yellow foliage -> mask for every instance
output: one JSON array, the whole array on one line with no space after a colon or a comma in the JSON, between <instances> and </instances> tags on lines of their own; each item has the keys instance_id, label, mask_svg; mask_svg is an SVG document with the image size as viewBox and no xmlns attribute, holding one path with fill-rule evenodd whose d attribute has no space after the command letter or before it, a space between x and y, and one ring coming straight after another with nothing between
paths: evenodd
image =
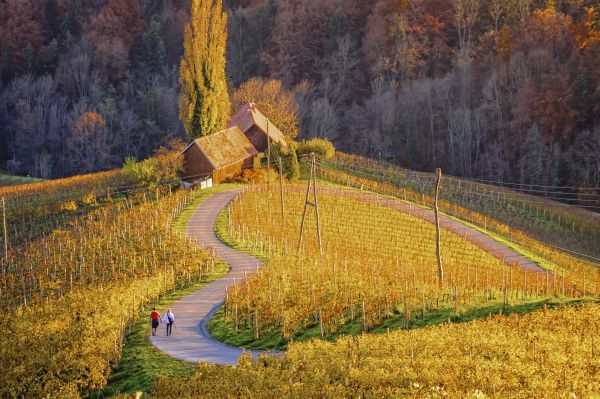
<instances>
[{"instance_id":1,"label":"yellow foliage","mask_svg":"<svg viewBox=\"0 0 600 399\"><path fill-rule=\"evenodd\" d=\"M96 203L96 193L94 192L88 192L82 199L82 203L86 205L92 205Z\"/></svg>"},{"instance_id":2,"label":"yellow foliage","mask_svg":"<svg viewBox=\"0 0 600 399\"><path fill-rule=\"evenodd\" d=\"M227 35L227 16L222 7L222 0L193 0L191 4L190 21L184 28L184 51L180 64L180 78L179 115L189 139L214 133L225 127L231 111L225 72L225 58Z\"/></svg>"},{"instance_id":3,"label":"yellow foliage","mask_svg":"<svg viewBox=\"0 0 600 399\"><path fill-rule=\"evenodd\" d=\"M63 211L75 211L79 208L78 207L75 201L69 201L62 204L61 203L60 209Z\"/></svg>"},{"instance_id":4,"label":"yellow foliage","mask_svg":"<svg viewBox=\"0 0 600 399\"><path fill-rule=\"evenodd\" d=\"M364 330L372 329L392 314L427 311L432 309L451 308L457 312L506 300L521 301L562 293L571 294L571 283L547 274L513 267L460 236L443 229L441 239L445 278L444 286L439 288L435 247L435 229L433 224L394 209L373 203L376 196L360 192L323 188L318 198L321 230L324 252L321 256L317 243L315 221L311 210L304 226L305 235L300 253L295 254L305 197L302 186L287 186L285 190L285 221L279 215L279 189L256 186L231 203L229 232L236 240L269 257L268 267L252 278L229 289L225 310L227 318L240 317L252 318L257 310L263 328L279 326L287 336L317 321L317 313L324 324L325 333L334 333L351 318L360 318Z\"/></svg>"},{"instance_id":5,"label":"yellow foliage","mask_svg":"<svg viewBox=\"0 0 600 399\"><path fill-rule=\"evenodd\" d=\"M131 197L128 203L116 202L91 212L84 223L74 223L67 229L59 230L27 247L12 260L6 276L0 276L1 297L0 308L7 320L0 338L0 362L3 374L0 386L0 397L30 397L69 398L103 387L111 371L118 360L128 324L138 317L140 309L150 301L190 280L216 271L211 257L171 229L172 220L194 195L194 191L174 193L157 201L144 201L137 206Z\"/></svg>"},{"instance_id":6,"label":"yellow foliage","mask_svg":"<svg viewBox=\"0 0 600 399\"><path fill-rule=\"evenodd\" d=\"M216 397L293 398L305 399L320 398L512 398L516 399L543 398L597 398L600 391L600 332L597 327L600 305L595 304L577 308L573 307L536 312L523 316L498 317L461 324L448 324L419 330L399 331L386 334L339 338L335 343L318 340L292 344L283 357L263 357L255 364L245 361L238 367L228 367L200 364L196 376L188 378L160 377L154 385L155 398L212 398Z\"/></svg>"}]
</instances>

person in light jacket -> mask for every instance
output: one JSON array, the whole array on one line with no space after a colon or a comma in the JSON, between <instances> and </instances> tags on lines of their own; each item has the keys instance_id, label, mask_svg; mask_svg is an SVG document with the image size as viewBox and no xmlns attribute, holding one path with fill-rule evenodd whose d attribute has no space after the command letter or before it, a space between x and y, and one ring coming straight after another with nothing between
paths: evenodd
<instances>
[{"instance_id":1,"label":"person in light jacket","mask_svg":"<svg viewBox=\"0 0 600 399\"><path fill-rule=\"evenodd\" d=\"M166 335L169 336L172 334L172 326L175 320L173 312L169 308L168 310L165 314L162 321L167 324L166 325Z\"/></svg>"}]
</instances>

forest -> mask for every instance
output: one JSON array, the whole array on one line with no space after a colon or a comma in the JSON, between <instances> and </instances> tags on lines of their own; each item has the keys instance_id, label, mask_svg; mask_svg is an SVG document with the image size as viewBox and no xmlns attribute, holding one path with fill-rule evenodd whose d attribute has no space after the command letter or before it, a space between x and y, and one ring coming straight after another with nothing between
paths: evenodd
<instances>
[{"instance_id":1,"label":"forest","mask_svg":"<svg viewBox=\"0 0 600 399\"><path fill-rule=\"evenodd\" d=\"M327 137L344 151L362 154L413 169L429 171L439 166L448 174L499 182L554 186L574 191L600 185L600 0L231 0L223 3L228 15L227 76L230 94L249 79L276 86L294 98L300 138ZM174 137L186 137L178 114L179 69L183 48L183 27L189 19L190 0L0 0L0 168L15 174L53 178L120 167L127 156L143 159Z\"/></svg>"}]
</instances>

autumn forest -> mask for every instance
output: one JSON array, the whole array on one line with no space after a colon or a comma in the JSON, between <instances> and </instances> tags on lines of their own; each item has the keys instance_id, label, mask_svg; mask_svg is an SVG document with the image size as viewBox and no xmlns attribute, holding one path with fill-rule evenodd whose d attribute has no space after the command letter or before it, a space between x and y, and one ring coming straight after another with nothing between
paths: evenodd
<instances>
[{"instance_id":1,"label":"autumn forest","mask_svg":"<svg viewBox=\"0 0 600 399\"><path fill-rule=\"evenodd\" d=\"M224 3L228 15L227 66L228 90L232 93L249 80L277 87L295 100L300 138L327 137L342 150L366 155L414 169L428 171L440 166L449 174L490 180L565 187L600 187L600 1L592 0L233 0ZM119 167L128 155L143 159L174 137L186 137L178 112L180 58L183 53L183 27L189 19L189 0L0 0L0 167L16 174L52 178Z\"/></svg>"}]
</instances>

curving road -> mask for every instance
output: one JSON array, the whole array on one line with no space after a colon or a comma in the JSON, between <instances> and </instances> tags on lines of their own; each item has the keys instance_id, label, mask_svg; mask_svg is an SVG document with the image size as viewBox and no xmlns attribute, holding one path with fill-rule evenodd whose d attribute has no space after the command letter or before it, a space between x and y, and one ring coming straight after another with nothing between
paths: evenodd
<instances>
[{"instance_id":1,"label":"curving road","mask_svg":"<svg viewBox=\"0 0 600 399\"><path fill-rule=\"evenodd\" d=\"M237 189L218 193L205 200L194 212L188 223L186 230L188 236L194 240L201 247L214 249L215 254L230 265L230 272L224 277L210 283L170 306L176 318L172 335L166 338L164 327L159 327L157 336L153 336L149 339L159 350L176 358L192 362L204 362L228 365L234 365L245 350L226 345L211 338L206 329L206 324L220 305L226 300L226 288L233 285L234 279L238 282L255 272L263 265L261 261L254 257L230 248L217 239L214 233L214 225L218 215L241 190Z\"/></svg>"},{"instance_id":2,"label":"curving road","mask_svg":"<svg viewBox=\"0 0 600 399\"><path fill-rule=\"evenodd\" d=\"M164 327L160 327L157 335L149 339L159 350L176 358L192 362L203 362L227 365L234 365L245 350L226 345L211 338L206 329L206 324L220 305L225 301L227 287L232 286L234 281L239 282L259 270L263 265L259 259L230 248L221 242L214 234L214 225L218 215L242 190L238 189L218 193L205 200L194 212L187 225L186 232L201 247L214 249L215 254L230 265L230 272L223 278L212 282L170 306L176 318L172 337L166 337ZM502 259L508 264L517 264L521 267L533 271L542 271L535 263L508 248L503 244L468 226L447 217L442 217L440 225L456 234L463 235L468 240L475 243L485 250ZM319 189L320 194L343 195L366 201L371 201L383 206L402 211L429 221L433 219L434 212L382 197L370 193L333 189ZM261 352L251 351L254 356Z\"/></svg>"}]
</instances>

